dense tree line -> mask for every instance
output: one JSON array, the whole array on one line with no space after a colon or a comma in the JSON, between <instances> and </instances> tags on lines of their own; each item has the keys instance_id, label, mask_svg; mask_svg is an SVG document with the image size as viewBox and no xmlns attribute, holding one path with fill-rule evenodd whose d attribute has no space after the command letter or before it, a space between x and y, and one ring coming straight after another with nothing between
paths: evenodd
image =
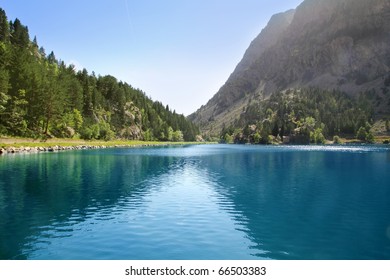
<instances>
[{"instance_id":1,"label":"dense tree line","mask_svg":"<svg viewBox=\"0 0 390 280\"><path fill-rule=\"evenodd\" d=\"M102 139L109 140L114 138L173 141L193 141L199 133L199 129L182 115L170 110L168 106L164 106L159 102L155 102L140 90L111 76L97 76L93 73L89 74L85 69L77 72L73 65L67 65L62 61L57 59L52 51L48 56L43 48L38 46L37 39L30 40L28 28L17 19L13 21L8 21L5 11L0 8L0 134L16 136L39 137L80 137L86 139Z\"/></svg>"},{"instance_id":2,"label":"dense tree line","mask_svg":"<svg viewBox=\"0 0 390 280\"><path fill-rule=\"evenodd\" d=\"M339 136L348 136L355 137L361 140L369 142L373 141L373 137L370 131L373 115L373 108L369 99L370 93L361 94L357 99L353 99L345 94L337 91L327 91L314 88L309 88L305 89L294 89L283 92L274 93L268 99L257 101L251 101L246 107L238 120L230 126L222 129L220 137L222 142L249 143L262 143L266 144L272 142L277 141L281 142L286 135L291 143L324 143L326 139L335 139L337 143Z\"/></svg>"}]
</instances>

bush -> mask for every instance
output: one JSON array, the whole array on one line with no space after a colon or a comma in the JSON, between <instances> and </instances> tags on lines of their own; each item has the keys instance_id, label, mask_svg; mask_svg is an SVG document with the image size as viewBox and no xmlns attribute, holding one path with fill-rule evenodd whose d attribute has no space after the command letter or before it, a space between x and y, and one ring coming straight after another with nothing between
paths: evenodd
<instances>
[{"instance_id":1,"label":"bush","mask_svg":"<svg viewBox=\"0 0 390 280\"><path fill-rule=\"evenodd\" d=\"M221 140L223 140L220 142L227 144L232 144L234 141L233 136L228 134L227 132Z\"/></svg>"},{"instance_id":2,"label":"bush","mask_svg":"<svg viewBox=\"0 0 390 280\"><path fill-rule=\"evenodd\" d=\"M341 141L339 136L335 135L333 138L333 143L336 144L341 144Z\"/></svg>"},{"instance_id":3,"label":"bush","mask_svg":"<svg viewBox=\"0 0 390 280\"><path fill-rule=\"evenodd\" d=\"M254 135L254 142L255 144L259 144L261 140L261 137L259 133L257 131Z\"/></svg>"},{"instance_id":4,"label":"bush","mask_svg":"<svg viewBox=\"0 0 390 280\"><path fill-rule=\"evenodd\" d=\"M143 136L143 140L146 141L150 141L154 140L153 137L153 135L150 129L148 129L144 132Z\"/></svg>"},{"instance_id":5,"label":"bush","mask_svg":"<svg viewBox=\"0 0 390 280\"><path fill-rule=\"evenodd\" d=\"M105 122L101 122L99 125L99 130L100 134L98 138L107 141L114 139L115 135L115 134L111 129L109 124Z\"/></svg>"},{"instance_id":6,"label":"bush","mask_svg":"<svg viewBox=\"0 0 390 280\"><path fill-rule=\"evenodd\" d=\"M81 139L87 140L91 140L92 139L92 135L93 133L91 128L87 127L83 127L80 131L80 135Z\"/></svg>"},{"instance_id":7,"label":"bush","mask_svg":"<svg viewBox=\"0 0 390 280\"><path fill-rule=\"evenodd\" d=\"M366 141L367 133L365 127L360 127L358 131L357 132L356 137L357 139L362 141Z\"/></svg>"},{"instance_id":8,"label":"bush","mask_svg":"<svg viewBox=\"0 0 390 280\"><path fill-rule=\"evenodd\" d=\"M94 125L87 126L83 126L80 130L80 138L86 140L99 139L100 137L100 128L99 124L92 124Z\"/></svg>"},{"instance_id":9,"label":"bush","mask_svg":"<svg viewBox=\"0 0 390 280\"><path fill-rule=\"evenodd\" d=\"M180 142L184 141L183 133L179 130L175 131L174 131L172 135L172 140L175 142Z\"/></svg>"},{"instance_id":10,"label":"bush","mask_svg":"<svg viewBox=\"0 0 390 280\"><path fill-rule=\"evenodd\" d=\"M325 142L325 138L322 132L322 129L320 128L316 128L314 132L310 132L310 139L312 143L319 144L324 144Z\"/></svg>"},{"instance_id":11,"label":"bush","mask_svg":"<svg viewBox=\"0 0 390 280\"><path fill-rule=\"evenodd\" d=\"M366 136L366 142L369 143L373 143L375 142L374 137L374 136L371 131L369 131Z\"/></svg>"},{"instance_id":12,"label":"bush","mask_svg":"<svg viewBox=\"0 0 390 280\"><path fill-rule=\"evenodd\" d=\"M362 141L369 143L374 143L374 136L372 132L370 131L370 127L368 126L364 127L360 127L356 135L356 138Z\"/></svg>"},{"instance_id":13,"label":"bush","mask_svg":"<svg viewBox=\"0 0 390 280\"><path fill-rule=\"evenodd\" d=\"M99 139L100 135L100 128L99 124L95 124L93 125L92 125L90 129L91 129L92 135L91 134L91 139Z\"/></svg>"}]
</instances>

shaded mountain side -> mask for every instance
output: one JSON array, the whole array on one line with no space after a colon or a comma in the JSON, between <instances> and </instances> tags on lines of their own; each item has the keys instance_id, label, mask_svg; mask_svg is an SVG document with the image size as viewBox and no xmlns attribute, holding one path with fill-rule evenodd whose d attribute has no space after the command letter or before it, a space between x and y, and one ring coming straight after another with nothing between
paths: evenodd
<instances>
[{"instance_id":1,"label":"shaded mountain side","mask_svg":"<svg viewBox=\"0 0 390 280\"><path fill-rule=\"evenodd\" d=\"M249 47L246 51L243 58L237 66L233 73L231 78L234 78L234 75L238 75L246 71L252 65L254 61L258 60L265 51L276 44L279 38L291 23L295 13L293 9L286 12L273 15L267 25L262 31L251 43Z\"/></svg>"},{"instance_id":2,"label":"shaded mountain side","mask_svg":"<svg viewBox=\"0 0 390 280\"><path fill-rule=\"evenodd\" d=\"M223 126L231 125L231 121L238 119L245 109L252 101L269 97L271 93L293 88L315 87L326 90L339 90L356 97L362 92L374 90L380 103L375 106L376 115L390 115L389 96L390 54L389 50L390 34L390 2L385 0L306 0L294 10L274 16L256 39L251 44L240 63L224 85L219 91L208 103L193 114L189 118L199 125L204 132L218 134Z\"/></svg>"},{"instance_id":3,"label":"shaded mountain side","mask_svg":"<svg viewBox=\"0 0 390 280\"><path fill-rule=\"evenodd\" d=\"M268 24L254 40L252 41L243 58L227 81L213 98L206 105L201 107L197 112L189 116L189 119L198 124L203 131L207 131L216 129L220 129L218 120L222 119L229 122L233 121L241 111L250 92L256 85L256 78L251 70L253 63L260 59L263 53L268 49L276 44L280 37L286 30L291 23L296 10L289 10L289 11L272 16ZM216 123L215 116L219 117ZM216 128L213 124L217 124Z\"/></svg>"}]
</instances>

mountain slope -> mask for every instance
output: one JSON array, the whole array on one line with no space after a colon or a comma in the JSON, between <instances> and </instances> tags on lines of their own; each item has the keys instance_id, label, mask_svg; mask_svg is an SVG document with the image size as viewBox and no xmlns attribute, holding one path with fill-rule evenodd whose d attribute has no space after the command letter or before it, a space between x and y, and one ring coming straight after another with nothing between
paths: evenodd
<instances>
[{"instance_id":1,"label":"mountain slope","mask_svg":"<svg viewBox=\"0 0 390 280\"><path fill-rule=\"evenodd\" d=\"M273 17L267 26L251 44L240 63L224 85L212 99L189 118L202 127L203 132L218 134L223 127L229 125L241 115L246 107L254 100L266 98L272 93L292 88L315 87L330 90L336 89L347 93L352 96L356 96L362 92L375 89L378 97L384 100L376 109L377 113L388 115L389 111L387 90L382 88L386 87L386 80L390 74L390 2L386 0L306 0L293 11L289 11Z\"/></svg>"},{"instance_id":2,"label":"mountain slope","mask_svg":"<svg viewBox=\"0 0 390 280\"><path fill-rule=\"evenodd\" d=\"M99 139L110 140L114 138L144 140L179 141L194 141L200 130L183 115L171 111L169 107L151 99L142 91L109 75L96 77L95 73L89 74L87 70L78 71L71 65L67 66L63 61L57 59L52 51L48 56L43 47L39 47L36 38L31 42L27 26L23 25L19 19L9 22L5 11L0 8L0 135L18 136L40 138L55 137L68 138Z\"/></svg>"}]
</instances>

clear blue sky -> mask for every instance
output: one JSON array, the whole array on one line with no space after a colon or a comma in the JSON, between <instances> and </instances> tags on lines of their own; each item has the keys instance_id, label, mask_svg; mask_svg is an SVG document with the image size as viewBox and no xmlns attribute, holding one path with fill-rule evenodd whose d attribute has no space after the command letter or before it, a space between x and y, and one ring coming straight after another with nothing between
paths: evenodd
<instances>
[{"instance_id":1,"label":"clear blue sky","mask_svg":"<svg viewBox=\"0 0 390 280\"><path fill-rule=\"evenodd\" d=\"M134 86L143 90L147 95L168 105L179 113L187 115L193 112L208 101L227 80L252 40L259 34L273 14L297 7L304 0L82 0L0 0L0 5L7 13L9 20L20 19L23 24L28 26L31 38L37 36L38 44L44 47L47 54L54 50L56 57L68 64L73 63L80 69L86 68L90 74L93 70L98 75L111 75Z\"/></svg>"}]
</instances>

